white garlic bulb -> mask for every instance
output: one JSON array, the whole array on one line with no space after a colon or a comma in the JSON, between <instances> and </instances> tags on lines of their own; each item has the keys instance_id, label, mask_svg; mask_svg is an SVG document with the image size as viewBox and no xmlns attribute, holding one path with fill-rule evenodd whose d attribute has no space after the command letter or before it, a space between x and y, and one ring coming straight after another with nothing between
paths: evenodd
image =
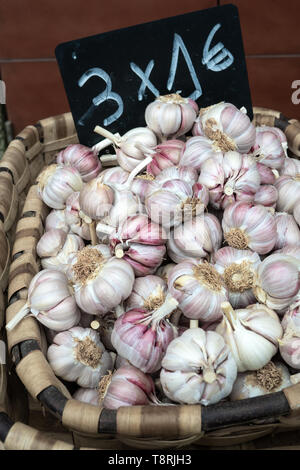
<instances>
[{"instance_id":1,"label":"white garlic bulb","mask_svg":"<svg viewBox=\"0 0 300 470\"><path fill-rule=\"evenodd\" d=\"M279 349L281 356L287 364L296 369L300 369L300 311L299 304L294 307L287 310L282 319L281 324L283 328L283 336L279 343Z\"/></svg>"},{"instance_id":2,"label":"white garlic bulb","mask_svg":"<svg viewBox=\"0 0 300 470\"><path fill-rule=\"evenodd\" d=\"M52 345L48 348L47 357L50 365L57 376L71 382L75 382L82 387L93 388L97 386L100 380L107 372L113 368L113 361L111 356L105 349L99 338L98 334L90 328L75 327L57 334L54 339Z\"/></svg>"},{"instance_id":3,"label":"white garlic bulb","mask_svg":"<svg viewBox=\"0 0 300 470\"><path fill-rule=\"evenodd\" d=\"M187 330L179 337L173 340L169 345L162 363L162 369L160 375L160 379L163 390L167 397L176 402L186 404L195 404L199 403L205 406L216 403L230 394L232 387L237 375L237 367L234 359L222 336L212 331L205 331L200 328L192 328Z\"/></svg>"},{"instance_id":4,"label":"white garlic bulb","mask_svg":"<svg viewBox=\"0 0 300 470\"><path fill-rule=\"evenodd\" d=\"M80 250L85 247L83 240L77 235L70 233L66 234L63 230L54 229L45 232L42 236L37 244L36 250L38 255L41 259L41 264L44 269L51 268L60 270L66 272L68 268L68 260L70 255Z\"/></svg>"},{"instance_id":5,"label":"white garlic bulb","mask_svg":"<svg viewBox=\"0 0 300 470\"><path fill-rule=\"evenodd\" d=\"M78 235L85 240L90 240L91 238L89 226L80 216L79 192L74 192L66 199L66 207L64 211L66 223L69 225L71 232Z\"/></svg>"},{"instance_id":6,"label":"white garlic bulb","mask_svg":"<svg viewBox=\"0 0 300 470\"><path fill-rule=\"evenodd\" d=\"M145 158L145 152L150 149L153 149L157 143L157 139L152 129L145 127L138 127L128 131L127 133L123 135L116 149L117 160L120 166L126 171L130 172L134 170Z\"/></svg>"},{"instance_id":7,"label":"white garlic bulb","mask_svg":"<svg viewBox=\"0 0 300 470\"><path fill-rule=\"evenodd\" d=\"M99 406L99 393L97 388L86 388L80 387L73 395L73 399L77 400L81 402L86 403L97 406Z\"/></svg>"},{"instance_id":8,"label":"white garlic bulb","mask_svg":"<svg viewBox=\"0 0 300 470\"><path fill-rule=\"evenodd\" d=\"M136 308L143 307L150 311L162 305L165 300L167 293L167 285L165 281L160 277L156 275L148 275L142 277L136 278L133 287L132 291L126 302L126 310L130 310Z\"/></svg>"},{"instance_id":9,"label":"white garlic bulb","mask_svg":"<svg viewBox=\"0 0 300 470\"><path fill-rule=\"evenodd\" d=\"M258 126L254 129L256 130L256 135L255 142L251 150L250 154L255 156L256 160L261 163L271 168L280 169L282 166L285 158L285 154L287 147L287 143L285 135L279 128L272 127L266 126Z\"/></svg>"},{"instance_id":10,"label":"white garlic bulb","mask_svg":"<svg viewBox=\"0 0 300 470\"><path fill-rule=\"evenodd\" d=\"M198 171L200 171L203 163L210 158L217 159L222 156L222 152L215 148L214 144L211 140L204 136L195 136L188 139L185 145L185 148L181 157L179 165L181 166L185 166L196 169Z\"/></svg>"},{"instance_id":11,"label":"white garlic bulb","mask_svg":"<svg viewBox=\"0 0 300 470\"><path fill-rule=\"evenodd\" d=\"M45 231L47 231L53 229L58 229L62 230L67 233L69 233L70 229L69 225L66 220L66 214L64 209L52 209L46 218L45 223Z\"/></svg>"},{"instance_id":12,"label":"white garlic bulb","mask_svg":"<svg viewBox=\"0 0 300 470\"><path fill-rule=\"evenodd\" d=\"M272 310L261 304L253 304L244 309L234 310L228 302L223 302L222 309L224 314L222 322L217 326L215 331L223 336L233 355L238 367L238 372L250 371L259 369L268 363L278 350L278 341L282 336L283 332L278 315Z\"/></svg>"},{"instance_id":13,"label":"white garlic bulb","mask_svg":"<svg viewBox=\"0 0 300 470\"><path fill-rule=\"evenodd\" d=\"M278 212L287 212L292 214L295 206L300 198L300 173L293 176L283 175L276 179L275 186L278 192L278 196L277 203L276 207Z\"/></svg>"},{"instance_id":14,"label":"white garlic bulb","mask_svg":"<svg viewBox=\"0 0 300 470\"><path fill-rule=\"evenodd\" d=\"M274 247L275 250L280 249L287 245L300 245L300 231L298 226L293 216L294 215L289 214L285 212L276 212L274 215L277 229L276 240Z\"/></svg>"}]
</instances>

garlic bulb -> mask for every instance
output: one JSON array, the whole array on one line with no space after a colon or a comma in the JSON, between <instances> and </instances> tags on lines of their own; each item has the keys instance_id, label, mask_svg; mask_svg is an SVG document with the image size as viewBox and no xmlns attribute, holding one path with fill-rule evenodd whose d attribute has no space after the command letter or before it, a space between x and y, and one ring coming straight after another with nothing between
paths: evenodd
<instances>
[{"instance_id":1,"label":"garlic bulb","mask_svg":"<svg viewBox=\"0 0 300 470\"><path fill-rule=\"evenodd\" d=\"M210 204L217 209L224 209L233 202L238 201L250 202L254 200L255 194L258 190L260 185L260 175L255 162L253 158L234 151L230 151L220 156L206 160L201 167L201 171L198 182L206 186L209 190Z\"/></svg>"},{"instance_id":2,"label":"garlic bulb","mask_svg":"<svg viewBox=\"0 0 300 470\"><path fill-rule=\"evenodd\" d=\"M177 307L178 303L172 296L167 295L163 303L157 307L150 311L145 308L136 308L128 311L119 317L115 323L111 338L112 344L119 355L126 359L133 365L146 373L153 373L160 369L161 365L161 361L168 345L177 335L177 328L169 322L168 317Z\"/></svg>"},{"instance_id":3,"label":"garlic bulb","mask_svg":"<svg viewBox=\"0 0 300 470\"><path fill-rule=\"evenodd\" d=\"M99 335L90 328L75 327L57 334L54 339L52 345L48 348L47 357L50 365L57 376L71 382L75 382L82 387L93 388L97 386L100 380L107 372L113 368L113 361L111 355L107 352L99 339Z\"/></svg>"},{"instance_id":4,"label":"garlic bulb","mask_svg":"<svg viewBox=\"0 0 300 470\"><path fill-rule=\"evenodd\" d=\"M234 310L228 302L223 302L222 309L224 314L222 322L216 327L216 332L222 335L230 349L236 362L238 368L238 372L241 372L260 369L268 363L278 350L278 341L282 336L283 331L277 314L272 310L261 304L253 304L244 309Z\"/></svg>"},{"instance_id":5,"label":"garlic bulb","mask_svg":"<svg viewBox=\"0 0 300 470\"><path fill-rule=\"evenodd\" d=\"M44 169L39 175L37 179L38 185L38 194L47 206L54 209L64 209L67 198L74 191L80 191L83 185L81 177L79 173L75 168L56 164L52 164Z\"/></svg>"},{"instance_id":6,"label":"garlic bulb","mask_svg":"<svg viewBox=\"0 0 300 470\"><path fill-rule=\"evenodd\" d=\"M152 221L160 224L166 229L175 226L196 216L203 213L208 203L209 198L207 188L203 185L190 182L197 178L197 174L195 169L191 179L183 174L184 170L184 166L182 169L172 168L165 169L156 177L154 181L150 182L148 188L145 198L145 207L148 215Z\"/></svg>"},{"instance_id":7,"label":"garlic bulb","mask_svg":"<svg viewBox=\"0 0 300 470\"><path fill-rule=\"evenodd\" d=\"M227 300L228 296L226 289L223 284L222 277L214 267L206 261L201 260L189 259L178 264L171 272L169 276L168 288L170 293L179 303L178 307L183 312L185 316L191 319L198 319L204 322L211 322L216 321L221 318L221 303Z\"/></svg>"},{"instance_id":8,"label":"garlic bulb","mask_svg":"<svg viewBox=\"0 0 300 470\"><path fill-rule=\"evenodd\" d=\"M300 369L300 309L299 305L294 308L290 308L283 316L281 324L283 328L283 336L279 343L279 349L281 356L287 364L296 369Z\"/></svg>"},{"instance_id":9,"label":"garlic bulb","mask_svg":"<svg viewBox=\"0 0 300 470\"><path fill-rule=\"evenodd\" d=\"M254 199L254 204L262 205L266 207L271 207L275 208L278 197L278 192L275 186L271 185L272 184L268 184L266 185L262 185L260 186L255 194Z\"/></svg>"},{"instance_id":10,"label":"garlic bulb","mask_svg":"<svg viewBox=\"0 0 300 470\"><path fill-rule=\"evenodd\" d=\"M293 212L293 216L295 220L299 227L300 225L300 198L298 202L297 200L294 206Z\"/></svg>"},{"instance_id":11,"label":"garlic bulb","mask_svg":"<svg viewBox=\"0 0 300 470\"><path fill-rule=\"evenodd\" d=\"M223 279L228 292L228 298L231 305L235 308L242 308L247 306L256 302L252 289L254 282L257 268L261 262L260 258L258 254L249 250L238 250L229 246L220 249L212 255L212 262L216 270L219 272Z\"/></svg>"},{"instance_id":12,"label":"garlic bulb","mask_svg":"<svg viewBox=\"0 0 300 470\"><path fill-rule=\"evenodd\" d=\"M201 108L197 120L200 123L195 122L194 134L201 129L202 135L204 135L213 141L216 148L223 152L232 151L230 150L237 151L243 154L249 152L255 141L255 128L246 114L242 110L238 110L233 104L222 102L202 109Z\"/></svg>"},{"instance_id":13,"label":"garlic bulb","mask_svg":"<svg viewBox=\"0 0 300 470\"><path fill-rule=\"evenodd\" d=\"M111 376L104 377L99 384L99 391L101 403L104 408L111 409L117 409L122 406L148 405L153 404L159 404L155 395L155 386L151 376L142 372L142 371L131 365L124 365L116 370Z\"/></svg>"},{"instance_id":14,"label":"garlic bulb","mask_svg":"<svg viewBox=\"0 0 300 470\"><path fill-rule=\"evenodd\" d=\"M137 195L140 199L141 202L144 203L146 194L148 190L149 186L150 183L155 179L154 176L148 173L141 173L136 176L132 181L130 185L130 190L131 190L133 194Z\"/></svg>"},{"instance_id":15,"label":"garlic bulb","mask_svg":"<svg viewBox=\"0 0 300 470\"><path fill-rule=\"evenodd\" d=\"M286 157L283 162L283 164L281 168L280 169L280 176L290 176L294 177L300 174L300 161L298 158L294 158Z\"/></svg>"},{"instance_id":16,"label":"garlic bulb","mask_svg":"<svg viewBox=\"0 0 300 470\"><path fill-rule=\"evenodd\" d=\"M44 233L37 244L36 250L38 255L41 259L41 264L44 269L49 268L60 270L64 272L68 269L68 261L69 255L80 250L85 247L83 240L77 235L71 233L67 234L64 231L56 229L52 229Z\"/></svg>"},{"instance_id":17,"label":"garlic bulb","mask_svg":"<svg viewBox=\"0 0 300 470\"><path fill-rule=\"evenodd\" d=\"M59 209L61 210L58 210L52 209L46 218L45 223L45 231L47 231L53 229L58 229L62 230L67 233L71 230L70 229L69 225L66 220L66 215L65 210Z\"/></svg>"},{"instance_id":18,"label":"garlic bulb","mask_svg":"<svg viewBox=\"0 0 300 470\"><path fill-rule=\"evenodd\" d=\"M98 177L85 184L80 192L79 197L79 204L81 211L84 216L82 217L87 216L88 218L98 220L108 215L113 203L115 195L113 189L107 185L102 183L100 177ZM90 220L86 219L86 223L90 223Z\"/></svg>"},{"instance_id":19,"label":"garlic bulb","mask_svg":"<svg viewBox=\"0 0 300 470\"><path fill-rule=\"evenodd\" d=\"M277 170L273 170L265 165L259 162L257 162L256 165L258 170L260 174L261 181L261 185L272 185L275 183L276 177L275 172L277 172ZM278 175L277 178L279 175L278 173Z\"/></svg>"},{"instance_id":20,"label":"garlic bulb","mask_svg":"<svg viewBox=\"0 0 300 470\"><path fill-rule=\"evenodd\" d=\"M48 328L57 331L61 331L66 330L78 324L80 317L80 311L71 292L66 275L60 271L52 269L43 269L34 276L30 283L28 291L28 298L27 302L24 306L6 326L8 332L15 327L23 317L30 313L35 316L37 320Z\"/></svg>"},{"instance_id":21,"label":"garlic bulb","mask_svg":"<svg viewBox=\"0 0 300 470\"><path fill-rule=\"evenodd\" d=\"M102 316L113 309L129 296L132 290L134 279L134 273L130 265L123 260L115 258L111 258L109 247L105 245L97 245L93 246L87 246L70 257L70 266L67 274L73 285L75 298L78 305L84 312L95 315Z\"/></svg>"},{"instance_id":22,"label":"garlic bulb","mask_svg":"<svg viewBox=\"0 0 300 470\"><path fill-rule=\"evenodd\" d=\"M218 159L222 156L222 152L217 148L215 148L214 144L209 138L202 136L195 136L188 139L185 145L185 148L180 159L180 166L185 166L196 169L199 172L203 163L207 160L212 158L214 159Z\"/></svg>"},{"instance_id":23,"label":"garlic bulb","mask_svg":"<svg viewBox=\"0 0 300 470\"><path fill-rule=\"evenodd\" d=\"M147 215L141 214L129 217L121 223L117 230L110 237L110 248L117 258L121 258L131 265L136 276L144 276L149 274L153 274L161 263L166 252L166 233L158 224L151 222Z\"/></svg>"},{"instance_id":24,"label":"garlic bulb","mask_svg":"<svg viewBox=\"0 0 300 470\"><path fill-rule=\"evenodd\" d=\"M271 168L280 169L283 164L285 157L285 153L287 146L286 139L284 133L277 128L273 128L268 126L255 127L256 135L255 142L253 146L250 151L250 154L255 157L256 160L265 165Z\"/></svg>"},{"instance_id":25,"label":"garlic bulb","mask_svg":"<svg viewBox=\"0 0 300 470\"><path fill-rule=\"evenodd\" d=\"M212 331L205 331L200 328L193 328L187 330L179 337L173 340L169 345L162 362L162 369L160 375L160 379L163 390L167 397L176 402L184 404L195 404L199 403L205 406L213 404L218 402L229 395L237 375L237 367L234 359L222 336Z\"/></svg>"},{"instance_id":26,"label":"garlic bulb","mask_svg":"<svg viewBox=\"0 0 300 470\"><path fill-rule=\"evenodd\" d=\"M292 214L295 206L300 198L300 173L294 176L284 175L279 177L275 182L275 186L278 192L277 206L277 211L282 212L287 212Z\"/></svg>"},{"instance_id":27,"label":"garlic bulb","mask_svg":"<svg viewBox=\"0 0 300 470\"><path fill-rule=\"evenodd\" d=\"M157 143L157 139L154 132L150 128L144 127L138 127L128 131L127 133L123 135L117 148L116 149L117 160L120 166L126 171L130 172L136 168L145 158L145 152L150 150L154 148Z\"/></svg>"},{"instance_id":28,"label":"garlic bulb","mask_svg":"<svg viewBox=\"0 0 300 470\"><path fill-rule=\"evenodd\" d=\"M112 227L119 227L128 217L136 215L144 212L143 206L141 202L139 197L135 195L129 190L123 189L115 192L114 202L107 216L100 222L107 224Z\"/></svg>"},{"instance_id":29,"label":"garlic bulb","mask_svg":"<svg viewBox=\"0 0 300 470\"><path fill-rule=\"evenodd\" d=\"M167 251L169 256L176 264L190 258L207 258L210 254L219 249L222 243L223 237L222 229L217 217L209 213L204 213L204 214L187 221L183 224L176 227L170 233L167 245Z\"/></svg>"},{"instance_id":30,"label":"garlic bulb","mask_svg":"<svg viewBox=\"0 0 300 470\"><path fill-rule=\"evenodd\" d=\"M180 140L172 139L174 140L168 140L158 145L146 155L152 155L152 160L147 166L147 173L151 175L156 176L163 170L170 167L177 166L179 163L183 152L185 147L185 143Z\"/></svg>"},{"instance_id":31,"label":"garlic bulb","mask_svg":"<svg viewBox=\"0 0 300 470\"><path fill-rule=\"evenodd\" d=\"M233 385L232 391L229 398L233 401L244 399L251 398L281 391L285 388L292 385L290 378L290 373L285 365L277 361L271 361L263 367L253 372L242 372L238 373L237 378Z\"/></svg>"},{"instance_id":32,"label":"garlic bulb","mask_svg":"<svg viewBox=\"0 0 300 470\"><path fill-rule=\"evenodd\" d=\"M184 98L177 94L168 94L170 95L159 96L145 108L145 120L148 127L153 130L160 140L164 141L168 139L174 139L187 133L192 127L196 118L199 109L196 102L188 98Z\"/></svg>"},{"instance_id":33,"label":"garlic bulb","mask_svg":"<svg viewBox=\"0 0 300 470\"><path fill-rule=\"evenodd\" d=\"M254 205L250 203L240 202L236 202L226 207L223 214L222 225L225 241L231 246L238 249L250 249L260 254L267 254L274 248L276 237L276 224L274 215L270 213L268 209L261 205Z\"/></svg>"},{"instance_id":34,"label":"garlic bulb","mask_svg":"<svg viewBox=\"0 0 300 470\"><path fill-rule=\"evenodd\" d=\"M79 235L82 238L86 240L90 240L91 238L89 227L89 225L80 217L79 192L74 192L66 199L66 207L64 211L65 213L65 219L69 226L71 231L75 234Z\"/></svg>"},{"instance_id":35,"label":"garlic bulb","mask_svg":"<svg viewBox=\"0 0 300 470\"><path fill-rule=\"evenodd\" d=\"M142 307L151 312L155 308L157 308L163 304L165 300L167 293L167 285L165 281L160 277L156 275L147 275L147 276L136 278L133 287L132 291L126 302L126 310Z\"/></svg>"},{"instance_id":36,"label":"garlic bulb","mask_svg":"<svg viewBox=\"0 0 300 470\"><path fill-rule=\"evenodd\" d=\"M281 249L274 251L273 255L274 254L276 253L290 255L296 258L300 261L300 245L293 245L287 244L289 245L284 245Z\"/></svg>"},{"instance_id":37,"label":"garlic bulb","mask_svg":"<svg viewBox=\"0 0 300 470\"><path fill-rule=\"evenodd\" d=\"M86 403L97 406L99 406L99 393L97 389L98 388L84 388L80 387L73 395L73 399L77 400L81 402Z\"/></svg>"},{"instance_id":38,"label":"garlic bulb","mask_svg":"<svg viewBox=\"0 0 300 470\"><path fill-rule=\"evenodd\" d=\"M280 313L292 303L300 288L300 280L299 271L300 263L298 259L290 255L282 253L268 255L258 267L257 272L257 276L253 290L254 293L258 301L264 304L268 307L277 311Z\"/></svg>"},{"instance_id":39,"label":"garlic bulb","mask_svg":"<svg viewBox=\"0 0 300 470\"><path fill-rule=\"evenodd\" d=\"M57 163L60 164L69 165L77 169L81 176L83 182L87 182L94 178L101 172L102 168L101 163L96 154L90 148L80 144L71 144L63 150L58 153L57 158Z\"/></svg>"},{"instance_id":40,"label":"garlic bulb","mask_svg":"<svg viewBox=\"0 0 300 470\"><path fill-rule=\"evenodd\" d=\"M274 214L277 230L276 241L273 249L278 249L282 248L286 245L300 245L300 231L298 226L293 216L284 212L278 212Z\"/></svg>"},{"instance_id":41,"label":"garlic bulb","mask_svg":"<svg viewBox=\"0 0 300 470\"><path fill-rule=\"evenodd\" d=\"M175 263L169 263L159 267L155 273L155 275L161 277L167 284L168 282L168 278L171 271L176 265Z\"/></svg>"}]
</instances>

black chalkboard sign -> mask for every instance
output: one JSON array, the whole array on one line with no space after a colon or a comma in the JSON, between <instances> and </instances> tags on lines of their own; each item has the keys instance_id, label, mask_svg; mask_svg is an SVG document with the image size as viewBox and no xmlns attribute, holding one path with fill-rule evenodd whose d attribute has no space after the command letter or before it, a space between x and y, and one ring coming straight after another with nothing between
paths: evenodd
<instances>
[{"instance_id":1,"label":"black chalkboard sign","mask_svg":"<svg viewBox=\"0 0 300 470\"><path fill-rule=\"evenodd\" d=\"M181 96L195 98L200 108L222 101L228 101L240 108L244 106L252 120L252 107L238 11L235 5L225 5L96 35L68 42L58 45L55 51L80 142L91 147L102 139L94 131L94 126L99 125L105 127L111 132L123 134L132 128L146 125L144 118L145 108L156 96L179 92Z\"/></svg>"}]
</instances>

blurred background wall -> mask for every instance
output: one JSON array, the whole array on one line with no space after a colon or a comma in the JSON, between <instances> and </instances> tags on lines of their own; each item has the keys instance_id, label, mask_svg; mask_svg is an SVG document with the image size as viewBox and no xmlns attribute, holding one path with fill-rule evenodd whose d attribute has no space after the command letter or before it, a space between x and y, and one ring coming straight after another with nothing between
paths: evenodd
<instances>
[{"instance_id":1,"label":"blurred background wall","mask_svg":"<svg viewBox=\"0 0 300 470\"><path fill-rule=\"evenodd\" d=\"M239 10L253 104L279 110L288 117L300 119L300 104L293 104L291 97L293 92L292 83L300 78L300 36L299 32L300 0L182 0L178 2L166 0L0 0L0 77L6 84L6 112L16 134L29 124L34 124L39 119L69 111L69 107L54 54L55 46L62 42L107 31L229 3L235 4Z\"/></svg>"}]
</instances>

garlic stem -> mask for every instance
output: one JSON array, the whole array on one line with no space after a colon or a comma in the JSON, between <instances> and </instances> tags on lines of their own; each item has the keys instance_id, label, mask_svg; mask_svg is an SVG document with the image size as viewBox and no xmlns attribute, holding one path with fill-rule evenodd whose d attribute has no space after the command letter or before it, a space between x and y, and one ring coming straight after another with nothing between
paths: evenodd
<instances>
[{"instance_id":1,"label":"garlic stem","mask_svg":"<svg viewBox=\"0 0 300 470\"><path fill-rule=\"evenodd\" d=\"M10 331L30 312L30 308L27 302L14 317L6 326L6 330L9 331Z\"/></svg>"},{"instance_id":2,"label":"garlic stem","mask_svg":"<svg viewBox=\"0 0 300 470\"><path fill-rule=\"evenodd\" d=\"M206 383L210 384L214 382L217 378L217 377L213 369L209 368L205 368L203 371L203 378Z\"/></svg>"},{"instance_id":3,"label":"garlic stem","mask_svg":"<svg viewBox=\"0 0 300 470\"><path fill-rule=\"evenodd\" d=\"M227 319L232 327L233 329L234 327L234 322L235 324L236 316L234 310L229 302L222 302L221 304L221 308Z\"/></svg>"},{"instance_id":4,"label":"garlic stem","mask_svg":"<svg viewBox=\"0 0 300 470\"><path fill-rule=\"evenodd\" d=\"M115 251L115 256L118 258L123 258L124 254L124 251L121 243L117 245L116 244Z\"/></svg>"},{"instance_id":5,"label":"garlic stem","mask_svg":"<svg viewBox=\"0 0 300 470\"><path fill-rule=\"evenodd\" d=\"M154 311L152 318L154 325L160 321L162 319L166 317L176 309L178 305L178 301L173 297L169 294L168 294L164 302L158 309Z\"/></svg>"},{"instance_id":6,"label":"garlic stem","mask_svg":"<svg viewBox=\"0 0 300 470\"><path fill-rule=\"evenodd\" d=\"M152 161L152 156L148 156L143 160L132 170L124 186L126 188L130 188L131 185L134 178Z\"/></svg>"},{"instance_id":7,"label":"garlic stem","mask_svg":"<svg viewBox=\"0 0 300 470\"><path fill-rule=\"evenodd\" d=\"M199 321L197 320L190 320L189 325L190 328L198 328L199 324Z\"/></svg>"},{"instance_id":8,"label":"garlic stem","mask_svg":"<svg viewBox=\"0 0 300 470\"><path fill-rule=\"evenodd\" d=\"M100 328L100 324L97 320L93 320L90 325L90 327L94 330L98 330Z\"/></svg>"},{"instance_id":9,"label":"garlic stem","mask_svg":"<svg viewBox=\"0 0 300 470\"><path fill-rule=\"evenodd\" d=\"M99 223L98 222L97 227L98 232L102 232L109 235L115 231L116 230L112 227L104 224Z\"/></svg>"},{"instance_id":10,"label":"garlic stem","mask_svg":"<svg viewBox=\"0 0 300 470\"><path fill-rule=\"evenodd\" d=\"M106 129L98 125L94 127L94 132L108 139L114 144L117 146L119 146L121 142L122 139L117 137L109 131Z\"/></svg>"},{"instance_id":11,"label":"garlic stem","mask_svg":"<svg viewBox=\"0 0 300 470\"><path fill-rule=\"evenodd\" d=\"M92 245L96 245L98 244L98 240L96 232L95 221L92 221L92 222L87 225L89 225L89 229L91 238L91 241Z\"/></svg>"},{"instance_id":12,"label":"garlic stem","mask_svg":"<svg viewBox=\"0 0 300 470\"><path fill-rule=\"evenodd\" d=\"M117 156L115 155L109 154L105 154L107 155L102 155L100 158L100 160L103 166L115 166L115 165L117 161Z\"/></svg>"},{"instance_id":13,"label":"garlic stem","mask_svg":"<svg viewBox=\"0 0 300 470\"><path fill-rule=\"evenodd\" d=\"M104 139L93 146L92 149L95 153L97 153L104 149L112 144L112 139L110 138L106 138ZM121 139L121 137L119 133L117 133L113 136L117 139ZM100 159L102 160L101 157Z\"/></svg>"}]
</instances>

